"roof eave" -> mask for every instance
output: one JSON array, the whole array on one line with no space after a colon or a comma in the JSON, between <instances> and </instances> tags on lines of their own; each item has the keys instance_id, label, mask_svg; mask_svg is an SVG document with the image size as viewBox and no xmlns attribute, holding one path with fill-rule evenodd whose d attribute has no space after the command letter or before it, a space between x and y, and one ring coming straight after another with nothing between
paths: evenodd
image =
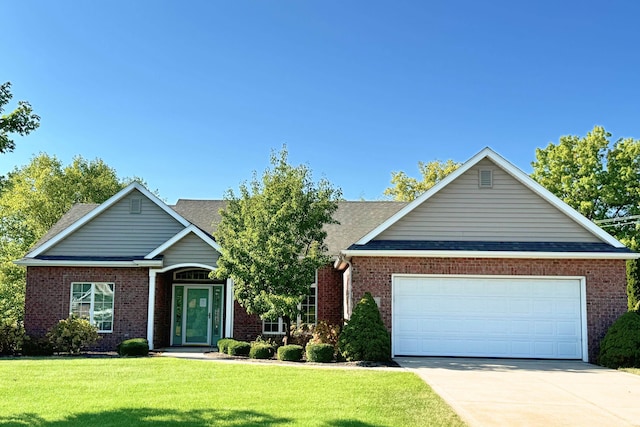
<instances>
[{"instance_id":1,"label":"roof eave","mask_svg":"<svg viewBox=\"0 0 640 427\"><path fill-rule=\"evenodd\" d=\"M12 261L17 265L28 267L45 267L49 266L64 267L127 267L131 268L144 267L150 267L157 268L163 266L163 259L148 260L140 259L136 260L114 261L86 260L52 260L33 258L21 258L23 259Z\"/></svg>"},{"instance_id":2,"label":"roof eave","mask_svg":"<svg viewBox=\"0 0 640 427\"><path fill-rule=\"evenodd\" d=\"M444 250L440 251L428 250L342 250L342 255L348 259L355 257L414 257L437 258L475 258L530 259L616 259L625 260L640 259L640 253L628 252L545 252L523 251L458 251Z\"/></svg>"}]
</instances>

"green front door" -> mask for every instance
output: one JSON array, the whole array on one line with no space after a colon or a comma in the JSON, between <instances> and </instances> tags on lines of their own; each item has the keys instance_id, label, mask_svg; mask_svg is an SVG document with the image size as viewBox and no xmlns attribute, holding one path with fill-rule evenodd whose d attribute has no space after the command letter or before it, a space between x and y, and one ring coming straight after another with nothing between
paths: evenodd
<instances>
[{"instance_id":1,"label":"green front door","mask_svg":"<svg viewBox=\"0 0 640 427\"><path fill-rule=\"evenodd\" d=\"M184 344L209 344L209 333L210 305L210 288L194 288L186 287L185 310L185 329Z\"/></svg>"}]
</instances>

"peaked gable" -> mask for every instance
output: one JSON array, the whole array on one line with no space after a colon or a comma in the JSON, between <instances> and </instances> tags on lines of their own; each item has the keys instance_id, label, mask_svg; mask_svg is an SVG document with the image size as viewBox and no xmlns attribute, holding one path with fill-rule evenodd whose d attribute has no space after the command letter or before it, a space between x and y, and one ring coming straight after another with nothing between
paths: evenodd
<instances>
[{"instance_id":1,"label":"peaked gable","mask_svg":"<svg viewBox=\"0 0 640 427\"><path fill-rule=\"evenodd\" d=\"M364 245L374 240L513 241L527 241L536 242L545 241L605 243L617 248L624 248L622 244L580 214L489 148L485 148L455 171L361 239L355 245ZM479 170L492 170L494 186L490 188L479 188Z\"/></svg>"},{"instance_id":2,"label":"peaked gable","mask_svg":"<svg viewBox=\"0 0 640 427\"><path fill-rule=\"evenodd\" d=\"M126 256L133 257L145 255L190 224L179 215L141 185L137 183L133 183L70 225L61 232L27 254L26 258L34 258L40 256L66 257L83 256L107 257L112 256Z\"/></svg>"}]
</instances>

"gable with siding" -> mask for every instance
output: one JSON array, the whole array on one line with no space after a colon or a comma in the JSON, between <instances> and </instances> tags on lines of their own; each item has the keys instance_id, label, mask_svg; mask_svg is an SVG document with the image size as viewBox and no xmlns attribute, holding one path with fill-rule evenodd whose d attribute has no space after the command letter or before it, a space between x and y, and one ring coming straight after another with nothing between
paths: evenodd
<instances>
[{"instance_id":1,"label":"gable with siding","mask_svg":"<svg viewBox=\"0 0 640 427\"><path fill-rule=\"evenodd\" d=\"M144 256L182 230L184 226L138 190L133 190L90 221L50 248L41 255L50 256L92 256L101 257ZM140 204L139 213L132 213L130 209L132 201Z\"/></svg>"},{"instance_id":2,"label":"gable with siding","mask_svg":"<svg viewBox=\"0 0 640 427\"><path fill-rule=\"evenodd\" d=\"M488 158L484 158L377 236L373 240L421 240L466 241L543 242L602 242L598 238L557 208L532 191ZM479 188L480 170L492 170L493 184L490 188Z\"/></svg>"},{"instance_id":3,"label":"gable with siding","mask_svg":"<svg viewBox=\"0 0 640 427\"><path fill-rule=\"evenodd\" d=\"M199 237L193 233L190 233L164 251L164 265L165 267L187 263L198 263L211 266L215 266L220 255L214 248Z\"/></svg>"}]
</instances>

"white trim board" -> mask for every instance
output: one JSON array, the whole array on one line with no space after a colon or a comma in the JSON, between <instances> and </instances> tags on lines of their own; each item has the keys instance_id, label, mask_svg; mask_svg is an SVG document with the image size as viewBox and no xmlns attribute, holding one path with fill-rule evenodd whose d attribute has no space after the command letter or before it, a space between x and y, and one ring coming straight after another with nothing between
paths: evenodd
<instances>
[{"instance_id":1,"label":"white trim board","mask_svg":"<svg viewBox=\"0 0 640 427\"><path fill-rule=\"evenodd\" d=\"M524 252L502 251L447 251L443 250L439 251L417 250L345 250L340 252L348 259L355 257L421 257L444 258L499 258L522 259L619 259L623 260L636 259L640 259L640 253L572 252Z\"/></svg>"}]
</instances>

